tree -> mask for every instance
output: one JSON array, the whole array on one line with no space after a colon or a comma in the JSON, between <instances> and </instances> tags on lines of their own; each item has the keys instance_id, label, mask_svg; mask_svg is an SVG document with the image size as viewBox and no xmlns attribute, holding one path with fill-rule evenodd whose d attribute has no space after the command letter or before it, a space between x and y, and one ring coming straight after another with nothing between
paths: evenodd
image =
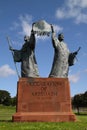
<instances>
[{"instance_id":1,"label":"tree","mask_svg":"<svg viewBox=\"0 0 87 130\"><path fill-rule=\"evenodd\" d=\"M84 94L83 101L84 99L84 103L83 106L86 107L87 107L87 90Z\"/></svg>"},{"instance_id":2,"label":"tree","mask_svg":"<svg viewBox=\"0 0 87 130\"><path fill-rule=\"evenodd\" d=\"M79 115L79 108L81 107L82 103L82 95L80 94L76 95L75 95L72 101L73 107L74 105L75 109L76 107Z\"/></svg>"},{"instance_id":3,"label":"tree","mask_svg":"<svg viewBox=\"0 0 87 130\"><path fill-rule=\"evenodd\" d=\"M75 95L72 99L72 105L75 109L76 107L79 115L80 113L80 107L87 107L87 91L83 94L79 94Z\"/></svg>"},{"instance_id":4,"label":"tree","mask_svg":"<svg viewBox=\"0 0 87 130\"><path fill-rule=\"evenodd\" d=\"M16 96L12 98L11 99L11 104L12 106L16 106L17 98L17 96Z\"/></svg>"},{"instance_id":5,"label":"tree","mask_svg":"<svg viewBox=\"0 0 87 130\"><path fill-rule=\"evenodd\" d=\"M0 90L0 104L2 104L8 106L11 104L11 97L9 92L4 90Z\"/></svg>"}]
</instances>

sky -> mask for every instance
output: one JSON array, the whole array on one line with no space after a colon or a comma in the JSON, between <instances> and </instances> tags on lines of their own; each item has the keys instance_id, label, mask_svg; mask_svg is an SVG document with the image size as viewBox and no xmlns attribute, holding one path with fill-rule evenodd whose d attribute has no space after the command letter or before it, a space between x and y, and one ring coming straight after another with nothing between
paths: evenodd
<instances>
[{"instance_id":1,"label":"sky","mask_svg":"<svg viewBox=\"0 0 87 130\"><path fill-rule=\"evenodd\" d=\"M64 41L67 45L71 53L77 50L80 45L81 49L79 52L74 66L70 67L69 68L69 75L68 75L70 83L70 90L71 96L73 96L80 93L84 93L87 89L87 36L87 0L0 0L0 90L4 90L8 91L11 95L13 97L16 95L17 91L17 81L19 80L16 71L12 55L10 51L9 50L7 39L8 35L10 37L12 46L14 48L20 50L24 42L24 36L26 35L30 35L32 24L33 23L40 20L44 20L50 24L52 24L57 35L62 32L64 35ZM40 77L48 77L49 73L50 73L53 60L54 52L52 45L51 36L47 37L49 36L41 37L35 36L36 38L36 44L35 53L39 70ZM20 67L21 63L16 63L16 65L18 69L19 75L20 73Z\"/></svg>"}]
</instances>

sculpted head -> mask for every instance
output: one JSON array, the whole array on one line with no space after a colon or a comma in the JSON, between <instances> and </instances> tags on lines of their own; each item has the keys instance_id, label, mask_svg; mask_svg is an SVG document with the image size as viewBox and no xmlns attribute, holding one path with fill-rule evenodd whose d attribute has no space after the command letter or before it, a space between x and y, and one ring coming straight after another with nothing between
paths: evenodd
<instances>
[{"instance_id":1,"label":"sculpted head","mask_svg":"<svg viewBox=\"0 0 87 130\"><path fill-rule=\"evenodd\" d=\"M64 40L64 36L63 33L60 33L58 36L59 41L63 41Z\"/></svg>"},{"instance_id":2,"label":"sculpted head","mask_svg":"<svg viewBox=\"0 0 87 130\"><path fill-rule=\"evenodd\" d=\"M27 42L30 40L30 37L26 35L24 37L24 41Z\"/></svg>"}]
</instances>

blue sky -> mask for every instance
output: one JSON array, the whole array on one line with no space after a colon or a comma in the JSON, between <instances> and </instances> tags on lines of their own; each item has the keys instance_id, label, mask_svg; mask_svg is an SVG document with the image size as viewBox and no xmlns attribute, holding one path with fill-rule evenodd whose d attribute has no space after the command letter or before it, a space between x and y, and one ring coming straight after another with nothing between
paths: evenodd
<instances>
[{"instance_id":1,"label":"blue sky","mask_svg":"<svg viewBox=\"0 0 87 130\"><path fill-rule=\"evenodd\" d=\"M35 22L39 20L45 20L49 23L53 25L58 36L58 33L63 32L65 37L64 40L65 42L68 46L71 52L76 51L80 45L82 48L79 53L77 57L78 59L75 64L74 66L70 67L69 76L71 92L71 96L73 96L76 94L80 93L84 93L87 89L87 37L87 0L35 0L0 0L0 89L2 90L6 90L10 92L11 96L15 96L16 95L17 87L17 83L18 79L15 68L11 53L9 49L6 37L8 35L11 39L13 48L17 49L21 49L22 46L24 42L24 35L30 35L31 27L33 22ZM53 59L53 55L54 53L51 40L51 36L49 37L44 37L38 38L36 35L36 48L35 52L41 78L42 77L48 77L49 74L51 69ZM19 73L20 73L20 63L17 63L17 65Z\"/></svg>"}]
</instances>

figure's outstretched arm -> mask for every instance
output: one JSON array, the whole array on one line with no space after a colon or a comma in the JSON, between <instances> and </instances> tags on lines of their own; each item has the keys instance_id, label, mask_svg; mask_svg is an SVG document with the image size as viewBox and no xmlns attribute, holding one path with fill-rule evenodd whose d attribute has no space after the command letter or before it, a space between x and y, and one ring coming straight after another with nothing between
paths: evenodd
<instances>
[{"instance_id":1,"label":"figure's outstretched arm","mask_svg":"<svg viewBox=\"0 0 87 130\"><path fill-rule=\"evenodd\" d=\"M76 56L81 48L80 46L77 51L74 52L69 54L69 59L68 60L69 66L75 65L74 64L74 63Z\"/></svg>"},{"instance_id":2,"label":"figure's outstretched arm","mask_svg":"<svg viewBox=\"0 0 87 130\"><path fill-rule=\"evenodd\" d=\"M32 28L30 38L30 46L33 50L35 48L35 44L36 40L35 39L35 35L33 30L33 26L34 22L32 25Z\"/></svg>"},{"instance_id":3,"label":"figure's outstretched arm","mask_svg":"<svg viewBox=\"0 0 87 130\"><path fill-rule=\"evenodd\" d=\"M56 33L55 33L53 25L51 23L52 35L52 43L54 48L56 48L58 43L59 42L57 36L56 38Z\"/></svg>"},{"instance_id":4,"label":"figure's outstretched arm","mask_svg":"<svg viewBox=\"0 0 87 130\"><path fill-rule=\"evenodd\" d=\"M54 33L54 29L52 23L51 26L52 33Z\"/></svg>"},{"instance_id":5,"label":"figure's outstretched arm","mask_svg":"<svg viewBox=\"0 0 87 130\"><path fill-rule=\"evenodd\" d=\"M9 50L12 51L16 51L18 50L14 49L10 46L9 45Z\"/></svg>"}]
</instances>

